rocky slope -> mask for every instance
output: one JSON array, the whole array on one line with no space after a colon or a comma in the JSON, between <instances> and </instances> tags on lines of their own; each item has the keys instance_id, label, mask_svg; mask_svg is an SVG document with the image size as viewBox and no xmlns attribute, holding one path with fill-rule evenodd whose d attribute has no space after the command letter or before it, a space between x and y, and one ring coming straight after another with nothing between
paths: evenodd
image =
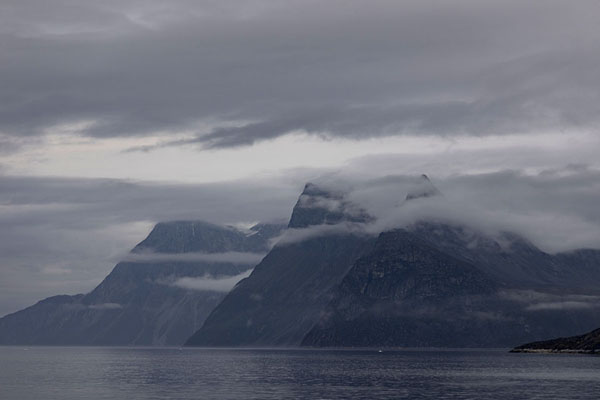
<instances>
[{"instance_id":1,"label":"rocky slope","mask_svg":"<svg viewBox=\"0 0 600 400\"><path fill-rule=\"evenodd\" d=\"M309 183L305 187L292 213L286 234L254 270L250 276L238 284L213 311L201 329L186 342L191 346L251 346L298 345L304 336L318 320L323 309L331 299L333 287L338 284L357 258L370 249L373 239L359 233L351 233L353 224L366 223L370 218L365 212L344 198L343 194L325 190Z\"/></svg>"},{"instance_id":2,"label":"rocky slope","mask_svg":"<svg viewBox=\"0 0 600 400\"><path fill-rule=\"evenodd\" d=\"M563 257L549 255L515 237L515 245L502 249L493 238L481 236L479 246L450 234L461 228L444 225L428 224L428 234L424 225L382 233L371 252L358 260L343 280L319 322L305 337L302 344L309 346L360 346L507 347L516 342L545 337L550 332L558 336L579 330L586 330L600 323L600 292L588 283L600 279L600 264L595 269L583 267L578 263L564 263ZM457 240L440 241L440 232L445 232L444 237Z\"/></svg>"},{"instance_id":3,"label":"rocky slope","mask_svg":"<svg viewBox=\"0 0 600 400\"><path fill-rule=\"evenodd\" d=\"M248 232L201 222L180 221L157 224L147 238L134 248L126 261L120 262L98 287L88 294L71 296L56 296L43 300L28 308L6 316L0 319L0 344L91 345L181 345L203 322L206 317L225 295L221 279L238 276L251 268L269 248L269 239L279 234L283 225L257 225Z\"/></svg>"},{"instance_id":4,"label":"rocky slope","mask_svg":"<svg viewBox=\"0 0 600 400\"><path fill-rule=\"evenodd\" d=\"M422 221L403 228L381 233L378 237L365 235L374 219L342 193L307 184L293 211L287 233L255 269L251 276L243 281L215 308L201 329L188 340L187 345L208 346L262 346L285 345L330 346L428 346L451 347L500 347L553 335L560 336L590 329L600 324L600 291L594 284L600 277L599 251L585 250L553 255L544 252L518 234L504 232L491 236L466 227L433 221ZM421 176L399 207L442 195L426 176Z\"/></svg>"},{"instance_id":5,"label":"rocky slope","mask_svg":"<svg viewBox=\"0 0 600 400\"><path fill-rule=\"evenodd\" d=\"M308 346L366 346L507 347L516 342L547 337L548 333L558 336L589 329L600 324L600 291L595 283L600 279L600 250L581 250L555 255L547 254L519 235L507 232L490 236L466 227L422 220L406 228L381 233L371 251L358 260L335 290L333 297L319 321L303 339L302 344ZM415 191L407 194L404 203L442 195L424 174Z\"/></svg>"}]
</instances>

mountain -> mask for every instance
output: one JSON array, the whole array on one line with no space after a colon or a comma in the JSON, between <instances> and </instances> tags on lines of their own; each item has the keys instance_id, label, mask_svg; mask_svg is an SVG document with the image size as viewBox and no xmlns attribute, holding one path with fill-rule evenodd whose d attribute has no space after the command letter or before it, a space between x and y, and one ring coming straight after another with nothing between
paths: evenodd
<instances>
[{"instance_id":1,"label":"mountain","mask_svg":"<svg viewBox=\"0 0 600 400\"><path fill-rule=\"evenodd\" d=\"M600 292L595 284L600 278L600 263L595 263L600 251L585 250L555 255L545 253L520 236L505 232L494 238L464 227L428 222L421 222L407 228L381 233L371 252L357 260L339 286L321 319L303 340L302 344L309 346L367 346L508 347L515 343L542 338L550 333L559 336L587 330L600 324Z\"/></svg>"},{"instance_id":2,"label":"mountain","mask_svg":"<svg viewBox=\"0 0 600 400\"><path fill-rule=\"evenodd\" d=\"M374 236L366 235L375 220L365 210L350 201L345 193L308 183L292 212L288 229L278 243L246 279L240 282L213 311L199 330L185 344L195 346L277 346L301 344L307 346L425 346L448 347L500 347L553 335L559 336L587 330L600 324L600 291L594 283L600 278L600 250L580 250L558 254L547 254L519 234L504 232L490 235L464 225L456 225L426 219L401 229L393 229ZM417 179L399 207L443 196L424 174Z\"/></svg>"},{"instance_id":3,"label":"mountain","mask_svg":"<svg viewBox=\"0 0 600 400\"><path fill-rule=\"evenodd\" d=\"M486 234L465 226L423 221L409 227L411 233L429 242L442 251L467 260L492 277L501 285L509 287L533 289L558 288L575 288L586 291L596 289L592 281L600 275L600 250L582 249L563 253L551 254L544 252L524 237L512 232L500 232L493 236Z\"/></svg>"},{"instance_id":4,"label":"mountain","mask_svg":"<svg viewBox=\"0 0 600 400\"><path fill-rule=\"evenodd\" d=\"M336 346L442 346L450 343L462 346L473 343L474 337L468 333L477 330L476 335L481 335L485 326L473 326L465 316L471 311L478 309L486 297L498 290L496 283L472 264L442 252L435 247L404 230L394 230L380 235L371 252L358 260L343 280L319 324L309 332L303 341L303 345Z\"/></svg>"},{"instance_id":5,"label":"mountain","mask_svg":"<svg viewBox=\"0 0 600 400\"><path fill-rule=\"evenodd\" d=\"M600 329L595 330L583 335L561 338L530 343L519 346L511 350L511 352L538 353L586 353L595 354L600 352Z\"/></svg>"},{"instance_id":6,"label":"mountain","mask_svg":"<svg viewBox=\"0 0 600 400\"><path fill-rule=\"evenodd\" d=\"M364 210L347 200L343 193L325 189L309 182L305 187L294 208L285 234L270 252L255 268L250 276L239 283L212 312L200 330L185 343L191 346L270 346L297 345L318 320L324 308L331 299L333 288L338 285L355 261L369 250L374 239L363 234L356 228L372 219Z\"/></svg>"},{"instance_id":7,"label":"mountain","mask_svg":"<svg viewBox=\"0 0 600 400\"><path fill-rule=\"evenodd\" d=\"M71 296L64 295L51 297L23 310L0 318L0 344L79 345L181 345L203 322L206 317L225 295L230 286L247 274L269 248L269 241L280 233L284 226L276 224L258 224L245 233L232 227L224 227L197 221L178 221L157 224L145 240L138 244L124 261L118 263L109 275L90 293Z\"/></svg>"},{"instance_id":8,"label":"mountain","mask_svg":"<svg viewBox=\"0 0 600 400\"><path fill-rule=\"evenodd\" d=\"M0 344L147 345L232 346L271 346L508 347L549 337L566 337L600 326L600 250L586 249L554 254L544 252L527 239L513 232L486 233L468 226L429 218L373 234L390 221L377 220L353 200L372 192L362 192L358 197L340 190L308 183L298 198L287 225L259 224L246 231L199 222L158 223L146 239L136 246L91 293L47 298L28 308L0 319ZM391 195L385 203L409 212L445 200L426 175L417 178L401 204Z\"/></svg>"},{"instance_id":9,"label":"mountain","mask_svg":"<svg viewBox=\"0 0 600 400\"><path fill-rule=\"evenodd\" d=\"M488 235L466 226L423 220L404 228L381 233L371 251L358 260L335 290L331 300L320 319L301 342L306 346L499 347L552 335L558 336L589 329L600 324L600 290L595 284L600 278L600 251L587 249L557 254L545 253L520 235L509 232ZM403 203L419 201L441 195L426 175L421 175Z\"/></svg>"}]
</instances>

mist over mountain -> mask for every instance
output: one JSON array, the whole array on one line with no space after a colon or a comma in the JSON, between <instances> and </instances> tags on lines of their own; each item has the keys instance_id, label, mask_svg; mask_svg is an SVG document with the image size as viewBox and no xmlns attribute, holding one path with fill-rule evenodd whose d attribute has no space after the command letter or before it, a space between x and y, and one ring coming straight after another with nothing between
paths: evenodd
<instances>
[{"instance_id":1,"label":"mist over mountain","mask_svg":"<svg viewBox=\"0 0 600 400\"><path fill-rule=\"evenodd\" d=\"M372 399L599 399L600 381L595 357L515 355L509 351L600 353L600 0L451 0L0 0L0 398L57 400L114 399Z\"/></svg>"},{"instance_id":2,"label":"mist over mountain","mask_svg":"<svg viewBox=\"0 0 600 400\"><path fill-rule=\"evenodd\" d=\"M357 160L342 171L299 170L282 172L269 180L249 179L216 184L181 184L110 179L46 178L0 176L0 225L0 251L3 261L0 270L0 314L5 315L56 293L87 293L100 283L118 261L130 259L129 250L145 236L156 222L175 220L201 220L223 225L276 219L289 220L290 212L306 181L344 193L346 200L358 205L376 219L367 228L375 235L383 231L406 226L423 219L434 220L452 225L467 226L494 238L503 232L512 232L526 238L543 251L551 254L585 248L600 248L600 173L590 166L574 165L541 171L511 170L450 175L439 172L429 174L431 182L444 194L442 198L430 197L421 201L405 201L407 194L419 187L420 175L405 175L422 163L408 157L391 156ZM436 157L436 162L451 165L465 158L453 154ZM341 230L343 226L327 226L327 230ZM361 229L360 224L352 224L351 229ZM137 255L138 260L147 255Z\"/></svg>"},{"instance_id":3,"label":"mist over mountain","mask_svg":"<svg viewBox=\"0 0 600 400\"><path fill-rule=\"evenodd\" d=\"M311 183L307 183L294 208L287 229L269 253L255 268L250 276L239 283L212 312L200 330L185 343L191 346L243 346L298 345L304 336L317 321L323 308L331 300L331 291L346 273L356 259L370 248L373 238L365 233L351 232L353 226L366 223L372 219L364 210L347 200L343 192L325 189Z\"/></svg>"},{"instance_id":4,"label":"mist over mountain","mask_svg":"<svg viewBox=\"0 0 600 400\"><path fill-rule=\"evenodd\" d=\"M581 250L552 254L543 251L519 234L502 230L500 225L483 231L475 214L472 221L455 216L441 217L440 211L448 210L448 201L425 175L405 181L410 188L403 199L389 197L368 209L355 200L374 190L370 183L353 187L354 195L347 193L348 187L339 183L330 187L307 184L294 209L288 229L274 248L248 278L233 289L207 319L203 327L187 341L188 345L213 346L291 345L330 346L407 346L482 347L509 346L513 343L553 333L559 335L590 329L599 323L600 291L591 283L600 279L600 250ZM342 258L338 253L341 248L353 257ZM326 259L330 261L317 267L316 261Z\"/></svg>"},{"instance_id":5,"label":"mist over mountain","mask_svg":"<svg viewBox=\"0 0 600 400\"><path fill-rule=\"evenodd\" d=\"M283 226L270 224L258 224L245 231L198 221L178 221L157 224L147 237L132 250L127 260L117 264L112 271L94 290L87 294L55 296L41 301L32 306L0 319L0 344L69 345L179 345L199 327L210 312L233 286L250 272L253 266L270 248L269 240L280 232Z\"/></svg>"},{"instance_id":6,"label":"mist over mountain","mask_svg":"<svg viewBox=\"0 0 600 400\"><path fill-rule=\"evenodd\" d=\"M506 347L528 340L539 340L549 335L562 336L591 329L600 324L600 290L592 283L600 279L600 251L586 251L555 255L544 253L517 235L506 234L502 242L480 234L466 233L464 228L438 224L424 223L405 229L386 231L379 236L372 251L357 261L336 290L336 294L324 312L320 322L305 337L302 344L311 346ZM585 261L592 253L595 261L586 265Z\"/></svg>"},{"instance_id":7,"label":"mist over mountain","mask_svg":"<svg viewBox=\"0 0 600 400\"><path fill-rule=\"evenodd\" d=\"M568 247L566 251L539 236L528 237L523 227L531 215L488 209L472 189L463 192L459 181L442 192L428 176L391 176L367 179L330 175L306 183L292 210L287 227L281 224L257 224L245 229L194 221L159 222L148 236L133 249L94 290L87 294L54 296L0 319L0 342L6 344L186 345L195 346L406 346L495 347L543 339L549 336L568 336L600 325L600 292L594 284L600 277L600 250ZM543 243L553 251L543 250L536 242Z\"/></svg>"}]
</instances>

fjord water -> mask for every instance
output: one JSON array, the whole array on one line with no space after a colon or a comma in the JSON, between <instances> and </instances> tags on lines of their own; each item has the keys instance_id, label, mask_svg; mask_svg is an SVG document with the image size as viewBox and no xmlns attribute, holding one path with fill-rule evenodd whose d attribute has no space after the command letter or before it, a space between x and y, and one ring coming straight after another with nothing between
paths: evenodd
<instances>
[{"instance_id":1,"label":"fjord water","mask_svg":"<svg viewBox=\"0 0 600 400\"><path fill-rule=\"evenodd\" d=\"M598 399L600 391L600 356L511 354L503 350L411 350L393 351L361 350L285 350L140 348L65 347L0 347L0 399L79 399L251 399L316 398L331 399L342 398L473 399Z\"/></svg>"}]
</instances>

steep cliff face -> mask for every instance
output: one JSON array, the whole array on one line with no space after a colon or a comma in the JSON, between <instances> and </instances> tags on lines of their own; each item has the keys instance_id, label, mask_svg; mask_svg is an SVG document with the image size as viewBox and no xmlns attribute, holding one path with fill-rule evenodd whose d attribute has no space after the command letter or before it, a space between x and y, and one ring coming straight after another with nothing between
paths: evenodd
<instances>
[{"instance_id":1,"label":"steep cliff face","mask_svg":"<svg viewBox=\"0 0 600 400\"><path fill-rule=\"evenodd\" d=\"M558 336L589 329L600 324L600 290L592 284L600 278L599 251L585 250L555 255L543 252L523 237L507 232L489 235L468 227L424 220L404 228L381 233L378 238L362 235L374 226L374 219L342 193L307 183L292 213L288 230L279 243L256 268L251 276L239 284L210 315L201 329L186 344L204 346L304 345L317 346L420 346L487 347L506 346L552 334ZM426 176L421 176L399 207L442 196Z\"/></svg>"},{"instance_id":2,"label":"steep cliff face","mask_svg":"<svg viewBox=\"0 0 600 400\"><path fill-rule=\"evenodd\" d=\"M485 274L467 262L440 251L409 232L402 230L381 233L371 253L360 258L342 281L321 320L307 335L303 341L303 345L334 346L428 346L463 345L480 342L469 332L478 328L477 337L483 334L482 329L489 330L483 320L474 325L469 313L484 313L486 298L498 290L497 284Z\"/></svg>"},{"instance_id":3,"label":"steep cliff face","mask_svg":"<svg viewBox=\"0 0 600 400\"><path fill-rule=\"evenodd\" d=\"M565 288L594 289L593 281L600 275L600 250L579 250L566 253L550 254L543 251L523 237L511 232L502 232L493 237L463 226L429 222L421 222L409 227L411 232L442 251L464 259L475 265L495 279L501 284L513 287L525 287L530 289L557 288Z\"/></svg>"},{"instance_id":4,"label":"steep cliff face","mask_svg":"<svg viewBox=\"0 0 600 400\"><path fill-rule=\"evenodd\" d=\"M600 266L579 266L579 253L571 253L567 256L546 254L515 234L503 234L500 242L486 235L465 232L465 228L422 222L408 230L398 230L382 233L371 252L358 260L343 280L321 319L303 340L303 345L316 346L415 346L480 347L510 346L528 338L539 338L551 332L557 336L600 325L600 299L598 289L586 284L586 278L596 282L600 276ZM593 259L588 250L585 259Z\"/></svg>"},{"instance_id":5,"label":"steep cliff face","mask_svg":"<svg viewBox=\"0 0 600 400\"><path fill-rule=\"evenodd\" d=\"M325 190L313 184L307 184L292 213L287 233L254 270L249 277L238 284L215 309L207 319L202 328L187 341L188 346L239 346L298 345L310 328L317 322L323 309L331 299L333 287L338 284L357 258L370 249L373 239L365 235L350 233L351 225L365 223L371 219L366 212L345 199L343 194Z\"/></svg>"},{"instance_id":6,"label":"steep cliff face","mask_svg":"<svg viewBox=\"0 0 600 400\"><path fill-rule=\"evenodd\" d=\"M85 295L57 296L42 301L26 309L0 319L0 344L126 345L181 345L203 322L206 317L224 296L231 282L225 282L251 269L269 247L269 239L279 233L284 226L264 224L255 226L247 232L197 221L180 221L157 224L147 238L134 248L127 261L119 263L97 288Z\"/></svg>"}]
</instances>

